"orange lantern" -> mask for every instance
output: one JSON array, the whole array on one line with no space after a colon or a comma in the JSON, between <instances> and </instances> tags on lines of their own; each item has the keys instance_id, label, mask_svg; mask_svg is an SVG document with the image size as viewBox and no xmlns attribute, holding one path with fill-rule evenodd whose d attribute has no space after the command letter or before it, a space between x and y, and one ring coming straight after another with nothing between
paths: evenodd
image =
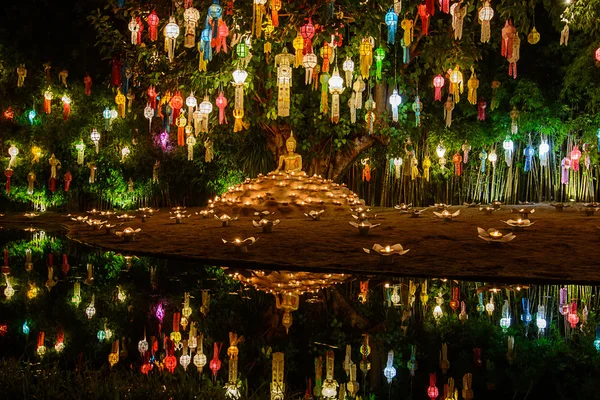
<instances>
[{"instance_id":1,"label":"orange lantern","mask_svg":"<svg viewBox=\"0 0 600 400\"><path fill-rule=\"evenodd\" d=\"M170 106L172 107L173 111L173 119L175 120L179 117L180 111L184 104L184 101L179 91L177 91L174 96L170 99Z\"/></svg>"}]
</instances>

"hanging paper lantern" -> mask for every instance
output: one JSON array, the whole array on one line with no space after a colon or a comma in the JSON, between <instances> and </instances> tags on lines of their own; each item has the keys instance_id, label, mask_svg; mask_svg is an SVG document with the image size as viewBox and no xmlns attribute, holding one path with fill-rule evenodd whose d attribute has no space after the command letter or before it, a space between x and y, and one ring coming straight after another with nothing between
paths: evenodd
<instances>
[{"instance_id":1,"label":"hanging paper lantern","mask_svg":"<svg viewBox=\"0 0 600 400\"><path fill-rule=\"evenodd\" d=\"M455 166L454 171L456 176L461 176L462 172L462 156L457 151L452 158L452 162L453 162ZM451 305L452 307L452 303L451 301Z\"/></svg>"},{"instance_id":2,"label":"hanging paper lantern","mask_svg":"<svg viewBox=\"0 0 600 400\"><path fill-rule=\"evenodd\" d=\"M386 13L385 18L385 22L388 27L388 37L387 42L390 44L394 44L398 21L398 15L392 10L394 9L391 9Z\"/></svg>"},{"instance_id":3,"label":"hanging paper lantern","mask_svg":"<svg viewBox=\"0 0 600 400\"><path fill-rule=\"evenodd\" d=\"M535 153L535 151L532 145L528 144L524 151L525 161L524 167L524 171L527 172L531 171L533 164L533 157Z\"/></svg>"},{"instance_id":4,"label":"hanging paper lantern","mask_svg":"<svg viewBox=\"0 0 600 400\"><path fill-rule=\"evenodd\" d=\"M132 16L130 21L128 25L128 28L131 33L131 44L134 45L140 44L138 42L138 33L140 29L140 27L134 16Z\"/></svg>"},{"instance_id":5,"label":"hanging paper lantern","mask_svg":"<svg viewBox=\"0 0 600 400\"><path fill-rule=\"evenodd\" d=\"M542 142L540 143L538 153L539 151L540 165L544 167L548 166L548 160L549 146L546 140L542 139Z\"/></svg>"},{"instance_id":6,"label":"hanging paper lantern","mask_svg":"<svg viewBox=\"0 0 600 400\"><path fill-rule=\"evenodd\" d=\"M492 165L493 169L494 171L496 167L496 163L498 158L494 148L493 147L488 156L488 159Z\"/></svg>"},{"instance_id":7,"label":"hanging paper lantern","mask_svg":"<svg viewBox=\"0 0 600 400\"><path fill-rule=\"evenodd\" d=\"M328 84L330 77L329 73L324 72L326 73L321 74L319 80L321 84L321 97L320 110L323 114L327 114L329 111L328 95L327 94Z\"/></svg>"},{"instance_id":8,"label":"hanging paper lantern","mask_svg":"<svg viewBox=\"0 0 600 400\"><path fill-rule=\"evenodd\" d=\"M389 99L389 102L391 106L392 112L392 118L394 122L398 122L398 108L401 103L402 103L402 99L400 95L399 96L398 91L395 87L392 94Z\"/></svg>"},{"instance_id":9,"label":"hanging paper lantern","mask_svg":"<svg viewBox=\"0 0 600 400\"><path fill-rule=\"evenodd\" d=\"M301 34L299 32L295 38L292 43L295 51L295 60L294 67L297 68L301 65L302 65L303 54L304 44L304 40Z\"/></svg>"},{"instance_id":10,"label":"hanging paper lantern","mask_svg":"<svg viewBox=\"0 0 600 400\"><path fill-rule=\"evenodd\" d=\"M345 79L347 87L352 87L352 79L354 68L354 63L350 57L347 57L342 66L345 73Z\"/></svg>"},{"instance_id":11,"label":"hanging paper lantern","mask_svg":"<svg viewBox=\"0 0 600 400\"><path fill-rule=\"evenodd\" d=\"M479 101L477 102L478 116L478 120L480 121L484 121L485 119L485 110L487 106L487 104L483 97L480 97Z\"/></svg>"},{"instance_id":12,"label":"hanging paper lantern","mask_svg":"<svg viewBox=\"0 0 600 400\"><path fill-rule=\"evenodd\" d=\"M96 312L94 301L95 297L95 295L92 295L92 297L91 301L85 311L85 313L88 319L92 319Z\"/></svg>"},{"instance_id":13,"label":"hanging paper lantern","mask_svg":"<svg viewBox=\"0 0 600 400\"><path fill-rule=\"evenodd\" d=\"M159 19L155 11L152 11L148 17L147 22L148 20L148 27L149 39L154 42L158 39L158 31Z\"/></svg>"},{"instance_id":14,"label":"hanging paper lantern","mask_svg":"<svg viewBox=\"0 0 600 400\"><path fill-rule=\"evenodd\" d=\"M290 108L290 101L292 81L292 67L291 63L295 60L295 56L288 53L286 48L284 47L283 52L276 55L274 62L277 68L278 96L278 116L285 117L289 116Z\"/></svg>"},{"instance_id":15,"label":"hanging paper lantern","mask_svg":"<svg viewBox=\"0 0 600 400\"><path fill-rule=\"evenodd\" d=\"M323 59L322 73L323 72L329 72L330 61L333 57L333 47L329 46L328 42L324 42L322 47L320 51L320 54Z\"/></svg>"},{"instance_id":16,"label":"hanging paper lantern","mask_svg":"<svg viewBox=\"0 0 600 400\"><path fill-rule=\"evenodd\" d=\"M235 91L234 111L233 114L235 119L234 128L234 132L238 132L249 125L243 122L244 110L244 94L243 90L244 84L248 75L246 71L242 69L238 69L233 72L233 76Z\"/></svg>"},{"instance_id":17,"label":"hanging paper lantern","mask_svg":"<svg viewBox=\"0 0 600 400\"><path fill-rule=\"evenodd\" d=\"M417 10L421 21L422 27L421 31L423 35L428 36L428 31L430 14L428 13L426 4L419 4Z\"/></svg>"},{"instance_id":18,"label":"hanging paper lantern","mask_svg":"<svg viewBox=\"0 0 600 400\"><path fill-rule=\"evenodd\" d=\"M441 89L444 85L445 81L442 75L437 75L433 80L433 85L435 88L435 100L437 101L441 101L441 97L442 93L441 94Z\"/></svg>"},{"instance_id":19,"label":"hanging paper lantern","mask_svg":"<svg viewBox=\"0 0 600 400\"><path fill-rule=\"evenodd\" d=\"M527 37L528 43L532 44L533 45L538 43L540 39L540 35L539 33L534 26L531 31L528 35Z\"/></svg>"},{"instance_id":20,"label":"hanging paper lantern","mask_svg":"<svg viewBox=\"0 0 600 400\"><path fill-rule=\"evenodd\" d=\"M365 120L367 124L367 129L369 133L369 134L373 134L374 123L376 118L374 111L376 108L376 104L373 100L371 94L368 99L365 103Z\"/></svg>"},{"instance_id":21,"label":"hanging paper lantern","mask_svg":"<svg viewBox=\"0 0 600 400\"><path fill-rule=\"evenodd\" d=\"M527 327L532 320L532 316L530 312L530 306L529 299L523 296L522 301L523 314L521 315L521 319Z\"/></svg>"},{"instance_id":22,"label":"hanging paper lantern","mask_svg":"<svg viewBox=\"0 0 600 400\"><path fill-rule=\"evenodd\" d=\"M317 57L314 53L310 53L303 56L303 66L305 69L305 84L310 85L313 81L313 72L315 67L317 63Z\"/></svg>"},{"instance_id":23,"label":"hanging paper lantern","mask_svg":"<svg viewBox=\"0 0 600 400\"><path fill-rule=\"evenodd\" d=\"M213 111L213 106L210 101L208 96L204 96L203 102L199 105L199 110L201 115L200 120L200 130L203 134L208 132L208 126L209 114Z\"/></svg>"},{"instance_id":24,"label":"hanging paper lantern","mask_svg":"<svg viewBox=\"0 0 600 400\"><path fill-rule=\"evenodd\" d=\"M221 350L221 345L216 342L214 342L213 353L213 358L210 362L209 367L213 373L213 376L216 377L219 370L220 370L221 366L221 362L219 358L220 348Z\"/></svg>"},{"instance_id":25,"label":"hanging paper lantern","mask_svg":"<svg viewBox=\"0 0 600 400\"><path fill-rule=\"evenodd\" d=\"M449 95L445 103L444 104L444 111L445 123L446 127L450 127L452 122L452 112L454 108L455 104L453 100L451 95Z\"/></svg>"},{"instance_id":26,"label":"hanging paper lantern","mask_svg":"<svg viewBox=\"0 0 600 400\"><path fill-rule=\"evenodd\" d=\"M579 161L581 157L581 153L582 154L577 145L575 145L572 150L570 156L572 162L571 163L572 168L574 172L578 172L579 170Z\"/></svg>"},{"instance_id":27,"label":"hanging paper lantern","mask_svg":"<svg viewBox=\"0 0 600 400\"><path fill-rule=\"evenodd\" d=\"M463 75L458 65L457 64L450 74L451 90L451 94L453 95L453 99L454 103L460 103L460 95L463 91Z\"/></svg>"},{"instance_id":28,"label":"hanging paper lantern","mask_svg":"<svg viewBox=\"0 0 600 400\"><path fill-rule=\"evenodd\" d=\"M96 150L96 154L98 154L99 150L100 133L94 128L93 128L91 133L90 134L90 138L94 144Z\"/></svg>"},{"instance_id":29,"label":"hanging paper lantern","mask_svg":"<svg viewBox=\"0 0 600 400\"><path fill-rule=\"evenodd\" d=\"M461 7L461 1L452 5L450 9L450 13L452 16L452 27L454 31L454 39L458 40L462 39L463 25L464 19L467 13L467 7Z\"/></svg>"},{"instance_id":30,"label":"hanging paper lantern","mask_svg":"<svg viewBox=\"0 0 600 400\"><path fill-rule=\"evenodd\" d=\"M504 302L502 310L502 317L500 320L500 325L504 332L506 333L507 329L510 327L511 323L510 309L509 308L508 300L504 300Z\"/></svg>"},{"instance_id":31,"label":"hanging paper lantern","mask_svg":"<svg viewBox=\"0 0 600 400\"><path fill-rule=\"evenodd\" d=\"M512 76L515 80L517 77L517 63L520 57L520 39L516 30L513 41L513 50L510 56L507 58L509 62L509 68L508 72L509 76Z\"/></svg>"},{"instance_id":32,"label":"hanging paper lantern","mask_svg":"<svg viewBox=\"0 0 600 400\"><path fill-rule=\"evenodd\" d=\"M178 128L177 135L177 142L178 146L183 147L185 144L185 135L184 135L186 124L187 126L187 119L184 114L184 112L181 112L179 116L176 120L176 124Z\"/></svg>"},{"instance_id":33,"label":"hanging paper lantern","mask_svg":"<svg viewBox=\"0 0 600 400\"><path fill-rule=\"evenodd\" d=\"M9 163L7 168L12 169L10 168L16 167L17 163L17 162L16 158L19 153L19 150L14 144L9 147L8 151L9 157L10 155Z\"/></svg>"},{"instance_id":34,"label":"hanging paper lantern","mask_svg":"<svg viewBox=\"0 0 600 400\"><path fill-rule=\"evenodd\" d=\"M164 30L166 48L168 55L168 59L172 62L174 58L174 52L176 44L176 40L180 33L180 29L176 22L174 15L169 18L169 22L166 26Z\"/></svg>"},{"instance_id":35,"label":"hanging paper lantern","mask_svg":"<svg viewBox=\"0 0 600 400\"><path fill-rule=\"evenodd\" d=\"M369 78L369 71L372 65L373 59L373 49L372 51L373 46L368 38L363 38L359 49L361 69L361 74L364 80Z\"/></svg>"},{"instance_id":36,"label":"hanging paper lantern","mask_svg":"<svg viewBox=\"0 0 600 400\"><path fill-rule=\"evenodd\" d=\"M217 107L219 110L219 123L221 126L224 122L226 124L228 123L226 117L225 111L225 107L228 105L228 101L225 97L223 91L220 91L215 103L216 103Z\"/></svg>"},{"instance_id":37,"label":"hanging paper lantern","mask_svg":"<svg viewBox=\"0 0 600 400\"><path fill-rule=\"evenodd\" d=\"M311 53L313 53L312 46L312 39L315 33L315 28L310 19L309 19L308 23L304 25L300 28L300 33L304 41L304 45L303 52L304 55Z\"/></svg>"},{"instance_id":38,"label":"hanging paper lantern","mask_svg":"<svg viewBox=\"0 0 600 400\"><path fill-rule=\"evenodd\" d=\"M468 89L468 99L469 103L475 105L477 102L477 90L479 86L479 80L478 80L473 67L471 67L471 76L467 83Z\"/></svg>"},{"instance_id":39,"label":"hanging paper lantern","mask_svg":"<svg viewBox=\"0 0 600 400\"><path fill-rule=\"evenodd\" d=\"M329 91L332 95L331 117L331 121L336 124L339 122L340 117L340 113L339 96L343 93L345 89L343 84L343 80L340 76L337 66L336 66L332 75L328 82L329 87Z\"/></svg>"},{"instance_id":40,"label":"hanging paper lantern","mask_svg":"<svg viewBox=\"0 0 600 400\"><path fill-rule=\"evenodd\" d=\"M172 96L169 103L173 110L173 112L172 116L173 120L177 120L178 117L179 119L180 111L184 105L184 101L179 91L177 91L173 97Z\"/></svg>"},{"instance_id":41,"label":"hanging paper lantern","mask_svg":"<svg viewBox=\"0 0 600 400\"><path fill-rule=\"evenodd\" d=\"M37 344L36 348L36 352L38 356L43 357L44 356L46 352L46 348L44 344L45 340L45 334L42 330L38 334Z\"/></svg>"},{"instance_id":42,"label":"hanging paper lantern","mask_svg":"<svg viewBox=\"0 0 600 400\"><path fill-rule=\"evenodd\" d=\"M429 398L433 400L436 399L439 395L439 391L437 387L436 386L436 375L437 374L434 373L430 374L430 379L429 386L427 390L427 394Z\"/></svg>"},{"instance_id":43,"label":"hanging paper lantern","mask_svg":"<svg viewBox=\"0 0 600 400\"><path fill-rule=\"evenodd\" d=\"M482 27L481 35L480 40L482 43L486 43L490 41L491 35L490 22L494 15L494 11L490 5L490 1L485 1L483 6L479 11L479 20L481 21Z\"/></svg>"},{"instance_id":44,"label":"hanging paper lantern","mask_svg":"<svg viewBox=\"0 0 600 400\"><path fill-rule=\"evenodd\" d=\"M126 114L125 113L126 96L121 93L120 89L117 89L117 94L115 98L115 104L116 102L118 108L118 112L121 117L121 118L125 118Z\"/></svg>"},{"instance_id":45,"label":"hanging paper lantern","mask_svg":"<svg viewBox=\"0 0 600 400\"><path fill-rule=\"evenodd\" d=\"M27 75L27 69L26 69L24 64L20 64L16 69L18 77L17 87L21 87L24 85L24 81Z\"/></svg>"},{"instance_id":46,"label":"hanging paper lantern","mask_svg":"<svg viewBox=\"0 0 600 400\"><path fill-rule=\"evenodd\" d=\"M382 77L382 65L383 61L385 58L385 52L381 46L376 49L374 54L374 58L376 62L376 79L381 81Z\"/></svg>"},{"instance_id":47,"label":"hanging paper lantern","mask_svg":"<svg viewBox=\"0 0 600 400\"><path fill-rule=\"evenodd\" d=\"M505 161L508 167L511 167L512 163L512 157L514 146L514 144L508 135L503 143L503 147L505 151Z\"/></svg>"},{"instance_id":48,"label":"hanging paper lantern","mask_svg":"<svg viewBox=\"0 0 600 400\"><path fill-rule=\"evenodd\" d=\"M48 88L44 93L44 111L46 114L50 114L51 112L51 104L53 96L53 94L50 88Z\"/></svg>"},{"instance_id":49,"label":"hanging paper lantern","mask_svg":"<svg viewBox=\"0 0 600 400\"><path fill-rule=\"evenodd\" d=\"M184 38L184 47L189 48L193 48L195 45L195 40L197 23L200 17L200 13L197 9L193 7L188 7L184 12L185 33ZM210 13L210 6L209 8L209 15Z\"/></svg>"},{"instance_id":50,"label":"hanging paper lantern","mask_svg":"<svg viewBox=\"0 0 600 400\"><path fill-rule=\"evenodd\" d=\"M412 106L412 109L415 114L415 127L417 127L421 125L421 120L420 116L423 109L423 106L420 100L419 96L416 96L414 102Z\"/></svg>"}]
</instances>

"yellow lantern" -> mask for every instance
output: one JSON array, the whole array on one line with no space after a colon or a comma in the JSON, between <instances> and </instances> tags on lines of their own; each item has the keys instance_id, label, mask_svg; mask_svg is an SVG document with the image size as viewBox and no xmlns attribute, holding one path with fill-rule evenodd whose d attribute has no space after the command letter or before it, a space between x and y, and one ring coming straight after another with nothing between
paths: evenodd
<instances>
[{"instance_id":1,"label":"yellow lantern","mask_svg":"<svg viewBox=\"0 0 600 400\"><path fill-rule=\"evenodd\" d=\"M126 110L125 107L126 101L126 97L121 92L119 88L117 90L117 94L115 98L115 101L118 107L118 111L121 118L125 118L125 114Z\"/></svg>"},{"instance_id":2,"label":"yellow lantern","mask_svg":"<svg viewBox=\"0 0 600 400\"><path fill-rule=\"evenodd\" d=\"M301 33L298 33L292 44L295 50L295 63L294 67L297 68L301 66L302 65L303 57L304 40L300 34Z\"/></svg>"},{"instance_id":3,"label":"yellow lantern","mask_svg":"<svg viewBox=\"0 0 600 400\"><path fill-rule=\"evenodd\" d=\"M361 74L364 79L368 79L369 75L369 71L372 65L373 61L373 46L369 38L363 38L359 49L361 69Z\"/></svg>"},{"instance_id":4,"label":"yellow lantern","mask_svg":"<svg viewBox=\"0 0 600 400\"><path fill-rule=\"evenodd\" d=\"M477 90L479 86L479 80L478 80L473 67L471 67L471 76L467 83L468 85L468 100L470 104L475 105L477 102Z\"/></svg>"},{"instance_id":5,"label":"yellow lantern","mask_svg":"<svg viewBox=\"0 0 600 400\"><path fill-rule=\"evenodd\" d=\"M292 83L292 68L291 64L296 57L288 53L287 48L284 47L283 52L275 56L275 64L277 68L278 84L278 116L285 117L289 116L290 110L290 95Z\"/></svg>"},{"instance_id":6,"label":"yellow lantern","mask_svg":"<svg viewBox=\"0 0 600 400\"><path fill-rule=\"evenodd\" d=\"M39 159L42 153L42 151L40 147L38 146L33 146L31 150L33 157L31 164L35 164L35 163L39 162Z\"/></svg>"},{"instance_id":7,"label":"yellow lantern","mask_svg":"<svg viewBox=\"0 0 600 400\"><path fill-rule=\"evenodd\" d=\"M463 82L463 75L457 64L454 69L451 73L450 76L451 88L451 92L453 96L454 103L460 103L460 94L464 91Z\"/></svg>"}]
</instances>

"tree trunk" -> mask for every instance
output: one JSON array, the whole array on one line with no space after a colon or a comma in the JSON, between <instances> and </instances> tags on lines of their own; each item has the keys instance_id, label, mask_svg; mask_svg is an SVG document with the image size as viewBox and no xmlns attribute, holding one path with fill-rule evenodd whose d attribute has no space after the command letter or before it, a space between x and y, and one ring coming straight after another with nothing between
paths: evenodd
<instances>
[{"instance_id":1,"label":"tree trunk","mask_svg":"<svg viewBox=\"0 0 600 400\"><path fill-rule=\"evenodd\" d=\"M378 138L372 135L356 137L350 144L349 148L337 151L331 161L327 174L328 179L336 181L346 172L348 168L363 151L373 146Z\"/></svg>"}]
</instances>

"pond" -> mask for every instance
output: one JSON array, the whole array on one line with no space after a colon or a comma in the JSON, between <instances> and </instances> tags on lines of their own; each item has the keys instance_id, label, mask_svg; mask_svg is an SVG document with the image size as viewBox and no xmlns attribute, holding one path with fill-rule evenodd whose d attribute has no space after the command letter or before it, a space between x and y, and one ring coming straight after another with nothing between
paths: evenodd
<instances>
[{"instance_id":1,"label":"pond","mask_svg":"<svg viewBox=\"0 0 600 400\"><path fill-rule=\"evenodd\" d=\"M162 258L139 257L97 250L69 240L62 232L0 230L0 243L5 250L0 308L0 390L6 398L195 398L288 399L335 398L454 399L597 398L600 385L600 339L597 335L598 286L515 283L504 284L436 279L387 277L379 274L359 275L322 272L241 270ZM458 393L454 398L451 384Z\"/></svg>"}]
</instances>

